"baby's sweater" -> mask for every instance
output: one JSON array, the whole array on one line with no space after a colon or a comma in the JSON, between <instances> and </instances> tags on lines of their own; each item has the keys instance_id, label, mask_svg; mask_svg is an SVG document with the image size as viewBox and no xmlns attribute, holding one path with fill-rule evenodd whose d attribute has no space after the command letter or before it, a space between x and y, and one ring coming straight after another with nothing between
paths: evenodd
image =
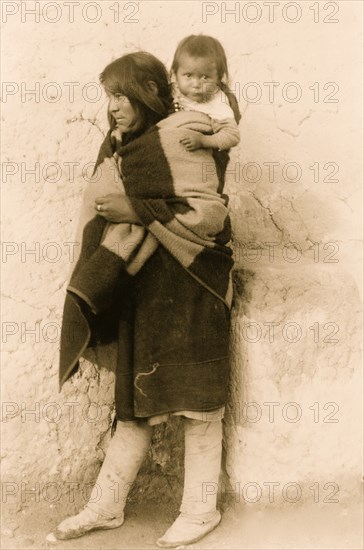
<instances>
[{"instance_id":1,"label":"baby's sweater","mask_svg":"<svg viewBox=\"0 0 364 550\"><path fill-rule=\"evenodd\" d=\"M177 89L175 89L174 98L177 109L189 111L197 111L207 114L212 120L213 136L212 148L223 150L227 150L239 143L240 139L238 126L235 120L233 111L229 104L228 96L220 89L206 102L197 102L192 100L184 95Z\"/></svg>"}]
</instances>

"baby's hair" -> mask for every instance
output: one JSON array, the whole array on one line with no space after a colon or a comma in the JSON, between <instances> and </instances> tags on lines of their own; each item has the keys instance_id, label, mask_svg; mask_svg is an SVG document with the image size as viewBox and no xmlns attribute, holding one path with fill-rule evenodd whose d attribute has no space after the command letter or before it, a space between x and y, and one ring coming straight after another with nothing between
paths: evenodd
<instances>
[{"instance_id":1,"label":"baby's hair","mask_svg":"<svg viewBox=\"0 0 364 550\"><path fill-rule=\"evenodd\" d=\"M167 116L172 110L172 96L167 71L164 65L153 55L147 52L139 51L122 56L111 63L104 69L100 76L100 81L106 90L114 94L121 94L127 97L137 114L137 125L132 130L144 130ZM116 126L113 117L108 117L111 127Z\"/></svg>"},{"instance_id":2,"label":"baby's hair","mask_svg":"<svg viewBox=\"0 0 364 550\"><path fill-rule=\"evenodd\" d=\"M185 54L194 57L210 58L215 62L219 81L222 83L223 79L228 80L228 72L226 54L220 42L216 39L212 37L203 35L190 35L185 38L178 44L171 67L172 73L176 73L179 66L180 58Z\"/></svg>"}]
</instances>

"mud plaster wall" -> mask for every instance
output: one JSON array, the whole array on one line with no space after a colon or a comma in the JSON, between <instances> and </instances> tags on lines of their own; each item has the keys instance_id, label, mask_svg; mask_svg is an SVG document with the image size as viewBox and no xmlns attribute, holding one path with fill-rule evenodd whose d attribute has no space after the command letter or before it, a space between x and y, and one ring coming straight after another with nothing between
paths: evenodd
<instances>
[{"instance_id":1,"label":"mud plaster wall","mask_svg":"<svg viewBox=\"0 0 364 550\"><path fill-rule=\"evenodd\" d=\"M60 322L68 275L72 266L72 248L81 196L107 125L105 97L97 97L97 76L110 59L140 48L156 54L169 68L176 43L187 34L203 32L220 38L227 52L232 82L242 113L240 146L232 153L226 188L231 200L236 266L234 274L235 294L231 332L232 368L230 399L225 422L226 471L239 500L270 505L269 482L276 482L274 503L279 504L297 498L303 502L314 499L313 484L320 488L319 502L333 493L343 501L357 498L360 457L356 447L360 432L359 288L360 162L359 84L361 7L359 2L337 2L338 12L309 9L310 2L279 3L272 15L262 3L226 3L236 13L224 16L222 3L178 2L80 2L71 21L69 6L40 1L39 19L23 10L34 7L34 2L5 2L7 13L3 27L3 79L6 83L2 115L3 137L3 247L2 474L7 486L7 501L19 501L23 488L43 488L52 480L65 493L73 482L81 487L94 480L109 439L113 397L113 374L84 361L79 373L58 393L57 366ZM167 428L175 444L176 464L160 429L138 484L148 480L150 494L165 476L179 487L181 438L174 425ZM323 18L338 19L338 23L324 23Z\"/></svg>"}]
</instances>

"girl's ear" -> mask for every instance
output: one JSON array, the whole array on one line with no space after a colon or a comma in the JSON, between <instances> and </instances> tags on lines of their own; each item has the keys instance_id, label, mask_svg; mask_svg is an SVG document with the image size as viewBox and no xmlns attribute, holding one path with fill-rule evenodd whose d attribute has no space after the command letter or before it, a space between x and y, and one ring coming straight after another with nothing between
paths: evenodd
<instances>
[{"instance_id":1,"label":"girl's ear","mask_svg":"<svg viewBox=\"0 0 364 550\"><path fill-rule=\"evenodd\" d=\"M157 96L158 96L158 91L159 93L158 87L155 81L150 80L150 81L147 82L147 86L149 90Z\"/></svg>"}]
</instances>

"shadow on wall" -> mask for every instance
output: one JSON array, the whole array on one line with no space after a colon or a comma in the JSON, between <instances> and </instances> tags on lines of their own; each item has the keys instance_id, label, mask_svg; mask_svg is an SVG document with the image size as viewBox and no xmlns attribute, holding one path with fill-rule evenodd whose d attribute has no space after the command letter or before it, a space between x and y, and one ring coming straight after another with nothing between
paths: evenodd
<instances>
[{"instance_id":1,"label":"shadow on wall","mask_svg":"<svg viewBox=\"0 0 364 550\"><path fill-rule=\"evenodd\" d=\"M244 305L246 305L251 301L252 295L252 285L254 282L255 272L249 269L239 269L239 271L234 271L232 276L233 280L233 286L234 290L233 295L233 302L232 306L233 310L238 301L240 306L242 306L244 312Z\"/></svg>"}]
</instances>

